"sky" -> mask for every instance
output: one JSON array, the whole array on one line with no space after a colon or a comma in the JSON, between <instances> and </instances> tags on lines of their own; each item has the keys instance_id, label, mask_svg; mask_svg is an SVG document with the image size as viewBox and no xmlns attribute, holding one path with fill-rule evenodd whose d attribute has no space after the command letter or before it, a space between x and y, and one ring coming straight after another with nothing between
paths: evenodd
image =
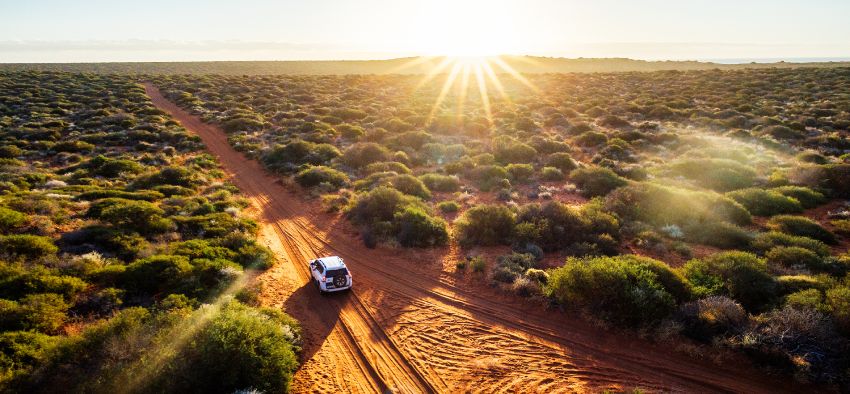
<instances>
[{"instance_id":1,"label":"sky","mask_svg":"<svg viewBox=\"0 0 850 394\"><path fill-rule=\"evenodd\" d=\"M618 1L610 0L302 0L259 0L219 1L174 0L120 1L0 0L0 62L168 61L191 60L285 60L378 59L423 55L477 56L502 54L570 57L624 57L653 60L850 58L850 0L677 0Z\"/></svg>"}]
</instances>

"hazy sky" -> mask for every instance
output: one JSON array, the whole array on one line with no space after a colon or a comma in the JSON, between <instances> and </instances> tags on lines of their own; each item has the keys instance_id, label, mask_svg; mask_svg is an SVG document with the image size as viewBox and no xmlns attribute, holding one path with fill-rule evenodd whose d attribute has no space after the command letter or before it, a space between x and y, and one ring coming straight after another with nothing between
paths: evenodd
<instances>
[{"instance_id":1,"label":"hazy sky","mask_svg":"<svg viewBox=\"0 0 850 394\"><path fill-rule=\"evenodd\" d=\"M348 59L383 58L426 54L477 55L503 53L574 57L627 57L647 59L684 59L850 57L850 0L763 0L624 1L602 0L451 0L407 1L403 0L199 1L177 0L119 1L0 0L0 62L312 59Z\"/></svg>"}]
</instances>

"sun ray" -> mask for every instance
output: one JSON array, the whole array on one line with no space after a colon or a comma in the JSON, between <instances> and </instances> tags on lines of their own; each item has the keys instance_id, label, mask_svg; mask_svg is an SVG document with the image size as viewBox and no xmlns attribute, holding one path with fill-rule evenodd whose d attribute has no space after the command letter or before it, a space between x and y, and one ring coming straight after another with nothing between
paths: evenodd
<instances>
[{"instance_id":1,"label":"sun ray","mask_svg":"<svg viewBox=\"0 0 850 394\"><path fill-rule=\"evenodd\" d=\"M536 93L540 93L540 89L530 82L530 81L508 64L498 57L494 57L492 61L504 71L523 84L531 89Z\"/></svg>"},{"instance_id":2,"label":"sun ray","mask_svg":"<svg viewBox=\"0 0 850 394\"><path fill-rule=\"evenodd\" d=\"M430 61L436 58L435 56L420 56L412 59L412 60L391 69L386 72L388 74L395 74L399 73L404 70L417 66Z\"/></svg>"},{"instance_id":3,"label":"sun ray","mask_svg":"<svg viewBox=\"0 0 850 394\"><path fill-rule=\"evenodd\" d=\"M454 62L451 70L447 77L445 82L427 118L426 124L430 125L434 118L440 106L450 91L453 84L459 73L461 66L458 62Z\"/></svg>"},{"instance_id":4,"label":"sun ray","mask_svg":"<svg viewBox=\"0 0 850 394\"><path fill-rule=\"evenodd\" d=\"M475 70L474 72L478 87L483 109L484 109L486 117L490 126L492 126L494 123L491 110L488 92L484 78L482 67L480 63L475 64Z\"/></svg>"},{"instance_id":5,"label":"sun ray","mask_svg":"<svg viewBox=\"0 0 850 394\"><path fill-rule=\"evenodd\" d=\"M470 63L465 63L462 67L462 74L461 83L459 89L460 89L457 102L456 111L456 117L459 124L463 117L463 111L469 87L471 67Z\"/></svg>"},{"instance_id":6,"label":"sun ray","mask_svg":"<svg viewBox=\"0 0 850 394\"><path fill-rule=\"evenodd\" d=\"M445 57L440 63L429 71L418 84L414 87L413 91L417 91L433 79L449 66L456 63L453 58L449 57Z\"/></svg>"},{"instance_id":7,"label":"sun ray","mask_svg":"<svg viewBox=\"0 0 850 394\"><path fill-rule=\"evenodd\" d=\"M494 71L491 66L489 62L483 62L482 65L486 75L504 101L510 104L512 102L503 85Z\"/></svg>"}]
</instances>

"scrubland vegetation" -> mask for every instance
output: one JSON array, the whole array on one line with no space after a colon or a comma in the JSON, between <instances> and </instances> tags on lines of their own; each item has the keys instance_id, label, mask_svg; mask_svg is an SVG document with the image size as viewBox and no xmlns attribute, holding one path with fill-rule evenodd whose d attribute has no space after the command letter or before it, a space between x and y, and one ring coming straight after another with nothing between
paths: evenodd
<instances>
[{"instance_id":1,"label":"scrubland vegetation","mask_svg":"<svg viewBox=\"0 0 850 394\"><path fill-rule=\"evenodd\" d=\"M603 324L634 329L744 353L763 366L805 381L847 386L850 288L848 245L850 182L850 96L850 68L591 74L528 75L532 89L505 75L501 89L489 82L489 105L483 104L473 83L464 95L455 88L440 102L442 79L420 85L421 76L152 76L170 99L212 123L222 124L232 145L282 177L291 177L332 211L340 211L359 228L366 246L385 244L412 247L436 247L455 241L469 250L495 245L510 245L514 251L491 262L479 255L457 263L457 271L478 275L521 296L541 298L578 311ZM139 170L122 195L106 196L91 206L88 218L126 218L121 226L134 234L113 243L133 245L174 225L180 232L196 226L194 220L169 218L168 204L149 202L182 194L192 183L159 188L150 186L170 177ZM1 247L26 256L55 253L14 238ZM66 171L111 171L122 164L111 163L107 168L78 166ZM2 223L15 223L15 213L2 211ZM119 214L111 203L123 199L121 209L135 214ZM63 151L87 147L63 144ZM552 266L551 255L566 263Z\"/></svg>"},{"instance_id":2,"label":"scrubland vegetation","mask_svg":"<svg viewBox=\"0 0 850 394\"><path fill-rule=\"evenodd\" d=\"M0 72L0 278L0 390L23 392L229 392L246 389L285 391L296 366L301 330L293 319L280 312L252 306L250 293L240 288L248 272L266 268L275 262L271 252L254 240L257 224L240 213L247 204L232 185L222 182L223 175L213 157L203 153L201 142L152 105L142 86L129 78L34 72ZM334 182L333 172L330 177L306 173L303 178Z\"/></svg>"}]
</instances>

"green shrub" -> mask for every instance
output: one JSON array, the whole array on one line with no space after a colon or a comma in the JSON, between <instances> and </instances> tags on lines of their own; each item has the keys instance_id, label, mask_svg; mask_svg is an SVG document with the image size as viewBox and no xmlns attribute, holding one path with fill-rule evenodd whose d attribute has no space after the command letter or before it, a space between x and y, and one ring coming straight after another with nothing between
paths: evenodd
<instances>
[{"instance_id":1,"label":"green shrub","mask_svg":"<svg viewBox=\"0 0 850 394\"><path fill-rule=\"evenodd\" d=\"M811 270L823 270L826 266L824 260L811 250L796 246L778 246L769 250L765 256L769 263L791 268L799 266Z\"/></svg>"},{"instance_id":2,"label":"green shrub","mask_svg":"<svg viewBox=\"0 0 850 394\"><path fill-rule=\"evenodd\" d=\"M505 167L509 175L511 180L518 183L527 183L531 177L534 173L534 169L532 165L526 164L513 163L509 164Z\"/></svg>"},{"instance_id":3,"label":"green shrub","mask_svg":"<svg viewBox=\"0 0 850 394\"><path fill-rule=\"evenodd\" d=\"M170 255L156 255L150 257L138 260L129 265L124 273L124 281L127 285L127 289L137 293L146 294L155 294L161 291L172 291L179 287L192 274L193 268L186 256Z\"/></svg>"},{"instance_id":4,"label":"green shrub","mask_svg":"<svg viewBox=\"0 0 850 394\"><path fill-rule=\"evenodd\" d=\"M678 298L685 299L690 297L688 284L682 277L670 269L666 264L649 258L632 255L622 255L613 257L569 258L564 266L551 270L545 290L546 295L565 305L579 308L587 314L618 325L629 326L651 326L671 314Z\"/></svg>"},{"instance_id":5,"label":"green shrub","mask_svg":"<svg viewBox=\"0 0 850 394\"><path fill-rule=\"evenodd\" d=\"M846 286L839 286L834 288L827 290L825 294L825 300L826 306L832 315L839 328L846 334L850 333L850 287Z\"/></svg>"},{"instance_id":6,"label":"green shrub","mask_svg":"<svg viewBox=\"0 0 850 394\"><path fill-rule=\"evenodd\" d=\"M550 155L546 162L546 167L552 167L557 168L563 172L568 173L573 170L577 168L577 166L570 154L563 152L558 152Z\"/></svg>"},{"instance_id":7,"label":"green shrub","mask_svg":"<svg viewBox=\"0 0 850 394\"><path fill-rule=\"evenodd\" d=\"M698 223L685 228L685 238L692 242L728 249L744 249L748 247L752 241L754 237L750 232L736 225L725 222L707 222L705 223Z\"/></svg>"},{"instance_id":8,"label":"green shrub","mask_svg":"<svg viewBox=\"0 0 850 394\"><path fill-rule=\"evenodd\" d=\"M586 131L575 138L575 143L580 146L589 147L594 147L602 145L606 143L608 139L606 135L602 133L598 132L590 131Z\"/></svg>"},{"instance_id":9,"label":"green shrub","mask_svg":"<svg viewBox=\"0 0 850 394\"><path fill-rule=\"evenodd\" d=\"M803 207L807 209L816 207L825 203L826 199L824 195L809 188L801 186L783 186L771 189L771 191L775 191L781 194L799 201Z\"/></svg>"},{"instance_id":10,"label":"green shrub","mask_svg":"<svg viewBox=\"0 0 850 394\"><path fill-rule=\"evenodd\" d=\"M660 226L674 224L685 228L711 222L726 221L737 224L748 224L751 220L749 212L739 204L732 200L712 192L701 192L661 186L647 183L636 183L618 189L610 193L605 200L605 208L616 213L623 218L642 221Z\"/></svg>"},{"instance_id":11,"label":"green shrub","mask_svg":"<svg viewBox=\"0 0 850 394\"><path fill-rule=\"evenodd\" d=\"M682 176L694 180L704 187L720 191L726 191L740 189L752 186L757 174L755 170L734 160L709 158L700 158L681 160L670 165L671 174Z\"/></svg>"},{"instance_id":12,"label":"green shrub","mask_svg":"<svg viewBox=\"0 0 850 394\"><path fill-rule=\"evenodd\" d=\"M802 206L800 202L794 198L788 197L778 192L756 188L749 188L726 193L726 195L741 204L752 214L758 216L771 216L779 214L797 213L802 211Z\"/></svg>"},{"instance_id":13,"label":"green shrub","mask_svg":"<svg viewBox=\"0 0 850 394\"><path fill-rule=\"evenodd\" d=\"M313 187L325 183L334 186L338 188L343 186L349 182L348 176L342 172L326 166L311 166L299 172L295 177L296 182L305 187Z\"/></svg>"},{"instance_id":14,"label":"green shrub","mask_svg":"<svg viewBox=\"0 0 850 394\"><path fill-rule=\"evenodd\" d=\"M694 287L694 292L699 296L724 295L729 296L739 302L750 311L761 311L773 302L777 292L776 282L767 272L767 263L753 254L737 251L718 253L702 259L695 259L688 262L684 267L684 274Z\"/></svg>"},{"instance_id":15,"label":"green shrub","mask_svg":"<svg viewBox=\"0 0 850 394\"><path fill-rule=\"evenodd\" d=\"M170 166L162 169L157 172L141 177L135 180L131 186L135 189L149 189L161 185L169 185L185 187L191 189L198 185L200 181L197 173L187 168L182 167Z\"/></svg>"},{"instance_id":16,"label":"green shrub","mask_svg":"<svg viewBox=\"0 0 850 394\"><path fill-rule=\"evenodd\" d=\"M480 273L485 271L486 267L486 261L480 256L475 256L470 259L470 266L473 272Z\"/></svg>"},{"instance_id":17,"label":"green shrub","mask_svg":"<svg viewBox=\"0 0 850 394\"><path fill-rule=\"evenodd\" d=\"M477 205L464 212L462 216L458 219L455 225L459 242L465 245L486 245L509 244L513 241L513 233L515 222L515 216L513 212L505 206L497 205Z\"/></svg>"},{"instance_id":18,"label":"green shrub","mask_svg":"<svg viewBox=\"0 0 850 394\"><path fill-rule=\"evenodd\" d=\"M70 306L60 295L51 293L43 293L41 294L31 294L24 297L18 302L4 300L0 300L0 322L3 330L32 330L49 334L56 333L64 323L67 317L66 313Z\"/></svg>"},{"instance_id":19,"label":"green shrub","mask_svg":"<svg viewBox=\"0 0 850 394\"><path fill-rule=\"evenodd\" d=\"M124 228L134 230L144 234L162 233L173 229L173 223L164 217L164 211L152 203L145 201L121 199L122 198L107 198L92 203L86 214L89 217L99 219L120 228Z\"/></svg>"},{"instance_id":20,"label":"green shrub","mask_svg":"<svg viewBox=\"0 0 850 394\"><path fill-rule=\"evenodd\" d=\"M0 298L19 299L31 293L56 293L70 299L87 288L88 284L83 280L74 276L60 274L57 270L39 266L31 266L20 263L11 263L0 262Z\"/></svg>"},{"instance_id":21,"label":"green shrub","mask_svg":"<svg viewBox=\"0 0 850 394\"><path fill-rule=\"evenodd\" d=\"M244 219L239 219L228 213L222 212L217 212L208 214L193 216L179 216L173 217L179 231L186 237L221 237L236 232L242 232L255 233L258 227L255 221Z\"/></svg>"},{"instance_id":22,"label":"green shrub","mask_svg":"<svg viewBox=\"0 0 850 394\"><path fill-rule=\"evenodd\" d=\"M15 382L32 373L35 367L46 362L54 354L54 350L61 341L60 337L52 336L40 333L28 331L12 331L0 333L0 370L4 371L0 376L0 387L8 387L7 382Z\"/></svg>"},{"instance_id":23,"label":"green shrub","mask_svg":"<svg viewBox=\"0 0 850 394\"><path fill-rule=\"evenodd\" d=\"M127 174L136 174L141 173L144 169L144 167L136 161L124 159L114 159L108 158L102 155L98 155L81 166L87 169L92 176L100 176L110 178L114 178L126 173Z\"/></svg>"},{"instance_id":24,"label":"green shrub","mask_svg":"<svg viewBox=\"0 0 850 394\"><path fill-rule=\"evenodd\" d=\"M159 382L166 391L177 392L197 391L206 392L223 391L232 392L249 387L268 392L287 392L298 363L294 343L299 331L292 319L278 311L253 309L234 301L227 304L200 330L180 353L166 375L158 378Z\"/></svg>"},{"instance_id":25,"label":"green shrub","mask_svg":"<svg viewBox=\"0 0 850 394\"><path fill-rule=\"evenodd\" d=\"M591 233L591 223L577 210L555 200L542 205L530 204L522 206L517 216L515 229L516 239L520 244L532 243L541 247L545 250L555 250L567 247L575 243L586 241Z\"/></svg>"},{"instance_id":26,"label":"green shrub","mask_svg":"<svg viewBox=\"0 0 850 394\"><path fill-rule=\"evenodd\" d=\"M620 187L627 185L627 181L609 169L601 167L590 167L573 170L570 174L570 179L582 190L582 194L588 197L603 196Z\"/></svg>"},{"instance_id":27,"label":"green shrub","mask_svg":"<svg viewBox=\"0 0 850 394\"><path fill-rule=\"evenodd\" d=\"M406 207L404 210L395 214L394 221L398 227L397 239L403 246L414 247L427 247L443 245L447 243L448 239L448 233L445 221L440 218L436 218L431 216L421 208L415 207Z\"/></svg>"},{"instance_id":28,"label":"green shrub","mask_svg":"<svg viewBox=\"0 0 850 394\"><path fill-rule=\"evenodd\" d=\"M562 181L564 178L564 174L560 169L553 167L544 167L541 172L541 179L545 181L555 182L558 181Z\"/></svg>"},{"instance_id":29,"label":"green shrub","mask_svg":"<svg viewBox=\"0 0 850 394\"><path fill-rule=\"evenodd\" d=\"M508 173L503 167L496 165L479 165L474 168L468 173L468 177L475 182L478 188L482 191L490 191L499 185L502 180L506 180L508 177Z\"/></svg>"},{"instance_id":30,"label":"green shrub","mask_svg":"<svg viewBox=\"0 0 850 394\"><path fill-rule=\"evenodd\" d=\"M27 220L26 215L20 212L4 207L0 207L0 232L8 232L14 229L23 225Z\"/></svg>"},{"instance_id":31,"label":"green shrub","mask_svg":"<svg viewBox=\"0 0 850 394\"><path fill-rule=\"evenodd\" d=\"M353 168L362 168L370 164L389 160L391 155L389 151L384 147L376 143L357 143L348 148L343 154L341 158L344 163Z\"/></svg>"},{"instance_id":32,"label":"green shrub","mask_svg":"<svg viewBox=\"0 0 850 394\"><path fill-rule=\"evenodd\" d=\"M120 198L128 200L140 200L152 202L163 198L166 195L157 191L151 190L144 190L132 192L112 189L98 189L84 192L76 196L77 199L86 201L90 201L111 198Z\"/></svg>"},{"instance_id":33,"label":"green shrub","mask_svg":"<svg viewBox=\"0 0 850 394\"><path fill-rule=\"evenodd\" d=\"M822 242L814 239L777 232L768 232L759 234L754 238L751 244L752 248L760 252L764 253L777 246L798 246L812 251L820 256L825 257L830 255L830 248Z\"/></svg>"},{"instance_id":34,"label":"green shrub","mask_svg":"<svg viewBox=\"0 0 850 394\"><path fill-rule=\"evenodd\" d=\"M427 187L429 189L436 192L455 192L459 190L461 185L460 180L455 176L451 176L432 173L428 173L418 177Z\"/></svg>"},{"instance_id":35,"label":"green shrub","mask_svg":"<svg viewBox=\"0 0 850 394\"><path fill-rule=\"evenodd\" d=\"M295 139L287 144L277 146L262 155L261 160L264 165L273 170L285 172L291 171L305 164L318 165L325 165L333 159L340 156L339 150L332 145L326 144L317 144L299 139Z\"/></svg>"},{"instance_id":36,"label":"green shrub","mask_svg":"<svg viewBox=\"0 0 850 394\"><path fill-rule=\"evenodd\" d=\"M415 196L425 200L429 200L432 196L431 192L421 180L409 174L396 175L390 179L392 186L397 190L405 194Z\"/></svg>"},{"instance_id":37,"label":"green shrub","mask_svg":"<svg viewBox=\"0 0 850 394\"><path fill-rule=\"evenodd\" d=\"M493 143L494 145L494 149L493 154L497 162L502 164L521 163L529 163L535 160L538 153L534 148L524 143L497 138Z\"/></svg>"},{"instance_id":38,"label":"green shrub","mask_svg":"<svg viewBox=\"0 0 850 394\"><path fill-rule=\"evenodd\" d=\"M437 204L437 208L442 212L447 213L453 213L458 211L460 207L460 206L457 202L453 201L443 201Z\"/></svg>"},{"instance_id":39,"label":"green shrub","mask_svg":"<svg viewBox=\"0 0 850 394\"><path fill-rule=\"evenodd\" d=\"M25 234L19 235L10 235L0 236L0 253L14 257L22 257L28 259L36 259L55 254L58 250L51 239L47 237Z\"/></svg>"},{"instance_id":40,"label":"green shrub","mask_svg":"<svg viewBox=\"0 0 850 394\"><path fill-rule=\"evenodd\" d=\"M808 290L803 290L787 295L785 299L785 305L801 309L805 308L817 310L825 309L823 301L824 297L821 291L816 289L806 289Z\"/></svg>"},{"instance_id":41,"label":"green shrub","mask_svg":"<svg viewBox=\"0 0 850 394\"><path fill-rule=\"evenodd\" d=\"M402 245L423 247L441 245L447 241L448 233L446 229L446 223L441 219L432 217L425 206L416 197L405 195L392 188L382 186L360 195L347 213L354 223L367 227L367 231L364 235L364 240L368 244L373 237L395 237Z\"/></svg>"},{"instance_id":42,"label":"green shrub","mask_svg":"<svg viewBox=\"0 0 850 394\"><path fill-rule=\"evenodd\" d=\"M335 127L342 137L351 140L356 140L365 135L365 130L361 127L356 125L346 124L340 124Z\"/></svg>"},{"instance_id":43,"label":"green shrub","mask_svg":"<svg viewBox=\"0 0 850 394\"><path fill-rule=\"evenodd\" d=\"M394 172L400 174L409 174L412 172L405 164L398 162L393 161L389 162L382 162L372 163L368 165L364 168L365 173L370 174L382 172Z\"/></svg>"},{"instance_id":44,"label":"green shrub","mask_svg":"<svg viewBox=\"0 0 850 394\"><path fill-rule=\"evenodd\" d=\"M802 236L818 240L828 244L835 244L837 241L834 235L828 230L815 221L803 216L779 215L771 218L767 223L767 227L772 230L798 236Z\"/></svg>"}]
</instances>

